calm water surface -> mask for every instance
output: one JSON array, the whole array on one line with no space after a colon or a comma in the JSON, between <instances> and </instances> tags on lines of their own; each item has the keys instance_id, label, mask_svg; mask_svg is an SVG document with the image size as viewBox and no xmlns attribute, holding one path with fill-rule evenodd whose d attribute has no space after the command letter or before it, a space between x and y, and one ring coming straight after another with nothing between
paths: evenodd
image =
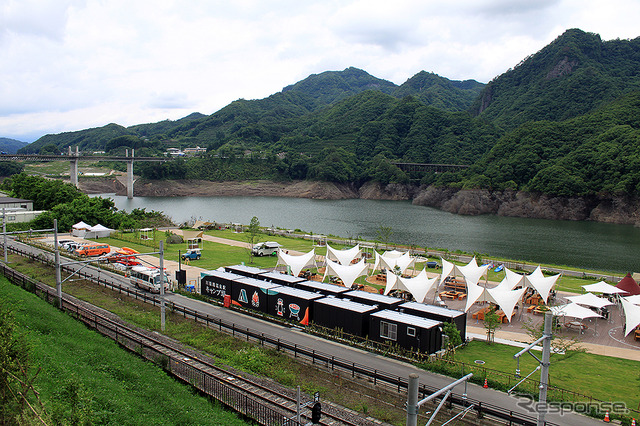
<instances>
[{"instance_id":1,"label":"calm water surface","mask_svg":"<svg viewBox=\"0 0 640 426\"><path fill-rule=\"evenodd\" d=\"M257 216L262 226L273 226L288 229L299 229L308 232L374 240L381 225L392 227L391 242L482 253L507 258L620 272L640 271L640 229L630 226L583 222L559 221L501 217L489 215L479 216L461 216L422 206L414 206L410 202L366 200L320 200L274 197L139 197L129 200L124 196L101 194L113 199L118 209L129 211L135 208L162 211L178 223L196 219L226 223L239 223L248 224L253 216Z\"/></svg>"}]
</instances>

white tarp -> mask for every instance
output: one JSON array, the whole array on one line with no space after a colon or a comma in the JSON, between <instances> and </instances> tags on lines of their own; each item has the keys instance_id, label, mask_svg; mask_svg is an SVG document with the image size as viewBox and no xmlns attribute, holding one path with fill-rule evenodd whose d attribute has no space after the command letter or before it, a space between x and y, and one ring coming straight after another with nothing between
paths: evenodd
<instances>
[{"instance_id":1,"label":"white tarp","mask_svg":"<svg viewBox=\"0 0 640 426\"><path fill-rule=\"evenodd\" d=\"M444 281L444 279L453 274L455 274L455 265L441 257L442 266L441 281Z\"/></svg>"},{"instance_id":2,"label":"white tarp","mask_svg":"<svg viewBox=\"0 0 640 426\"><path fill-rule=\"evenodd\" d=\"M410 292L414 298L416 302L423 303L427 294L434 286L438 277L436 277L429 279L424 268L417 276L410 278L405 278L397 276L391 272L387 270L387 283L384 294L387 295L391 290L396 289Z\"/></svg>"},{"instance_id":3,"label":"white tarp","mask_svg":"<svg viewBox=\"0 0 640 426\"><path fill-rule=\"evenodd\" d=\"M315 264L315 249L313 249L309 252L305 254L299 255L292 255L285 253L282 249L278 249L278 259L277 264L284 264L290 267L293 276L297 277L302 269L309 265L317 266Z\"/></svg>"},{"instance_id":4,"label":"white tarp","mask_svg":"<svg viewBox=\"0 0 640 426\"><path fill-rule=\"evenodd\" d=\"M621 298L622 305L625 313L625 319L626 323L625 328L625 337L640 324L640 306L635 305L624 298Z\"/></svg>"},{"instance_id":5,"label":"white tarp","mask_svg":"<svg viewBox=\"0 0 640 426\"><path fill-rule=\"evenodd\" d=\"M585 291L597 293L612 294L622 294L627 292L618 288L603 281L593 284L585 285L581 286Z\"/></svg>"},{"instance_id":6,"label":"white tarp","mask_svg":"<svg viewBox=\"0 0 640 426\"><path fill-rule=\"evenodd\" d=\"M100 224L98 224L88 229L85 235L85 238L102 238L109 237L112 230Z\"/></svg>"},{"instance_id":7,"label":"white tarp","mask_svg":"<svg viewBox=\"0 0 640 426\"><path fill-rule=\"evenodd\" d=\"M323 279L330 275L332 276L336 276L341 279L345 287L350 288L358 277L367 274L367 265L364 259L361 259L358 263L351 265L342 265L327 259L325 273Z\"/></svg>"},{"instance_id":8,"label":"white tarp","mask_svg":"<svg viewBox=\"0 0 640 426\"><path fill-rule=\"evenodd\" d=\"M375 252L375 262L373 270L385 268L393 271L397 265L400 269L400 273L402 273L410 266L414 263L414 259L410 256L408 252L400 254L400 256L396 256L397 253L402 253L394 251L392 254L395 257L387 257L386 254L391 252L385 252L385 254L381 255Z\"/></svg>"},{"instance_id":9,"label":"white tarp","mask_svg":"<svg viewBox=\"0 0 640 426\"><path fill-rule=\"evenodd\" d=\"M342 250L338 250L331 247L327 243L327 259L334 261L338 261L341 265L349 265L354 259L359 258L361 254L359 244L349 249Z\"/></svg>"},{"instance_id":10,"label":"white tarp","mask_svg":"<svg viewBox=\"0 0 640 426\"><path fill-rule=\"evenodd\" d=\"M581 319L596 317L602 317L590 309L586 308L575 303L572 302L567 304L553 307L549 308L553 314L557 316L571 317Z\"/></svg>"},{"instance_id":11,"label":"white tarp","mask_svg":"<svg viewBox=\"0 0 640 426\"><path fill-rule=\"evenodd\" d=\"M465 312L467 312L471 307L483 294L485 290L484 288L480 286L475 283L467 281L467 297L466 301Z\"/></svg>"},{"instance_id":12,"label":"white tarp","mask_svg":"<svg viewBox=\"0 0 640 426\"><path fill-rule=\"evenodd\" d=\"M574 303L581 305L589 306L599 308L603 308L604 306L613 305L613 303L605 299L598 297L591 293L587 293L582 295L572 296L566 297L566 299Z\"/></svg>"},{"instance_id":13,"label":"white tarp","mask_svg":"<svg viewBox=\"0 0 640 426\"><path fill-rule=\"evenodd\" d=\"M496 288L486 290L490 297L500 308L505 314L509 322L510 322L513 312L515 306L522 297L526 289L525 287L515 290L511 290L501 289L496 287Z\"/></svg>"},{"instance_id":14,"label":"white tarp","mask_svg":"<svg viewBox=\"0 0 640 426\"><path fill-rule=\"evenodd\" d=\"M91 226L82 221L80 221L72 226L73 229L81 229L88 230L92 227Z\"/></svg>"},{"instance_id":15,"label":"white tarp","mask_svg":"<svg viewBox=\"0 0 640 426\"><path fill-rule=\"evenodd\" d=\"M466 265L464 266L458 266L454 267L463 275L468 286L470 283L477 284L480 279L487 271L490 265L486 264L478 267L475 257Z\"/></svg>"},{"instance_id":16,"label":"white tarp","mask_svg":"<svg viewBox=\"0 0 640 426\"><path fill-rule=\"evenodd\" d=\"M91 226L82 221L80 221L72 226L72 230L71 235L74 236L84 238L89 231L91 227Z\"/></svg>"},{"instance_id":17,"label":"white tarp","mask_svg":"<svg viewBox=\"0 0 640 426\"><path fill-rule=\"evenodd\" d=\"M546 304L548 299L549 294L552 288L555 284L560 276L560 274L555 275L550 277L545 277L542 272L539 266L531 274L523 276L528 284L529 285L536 290Z\"/></svg>"}]
</instances>

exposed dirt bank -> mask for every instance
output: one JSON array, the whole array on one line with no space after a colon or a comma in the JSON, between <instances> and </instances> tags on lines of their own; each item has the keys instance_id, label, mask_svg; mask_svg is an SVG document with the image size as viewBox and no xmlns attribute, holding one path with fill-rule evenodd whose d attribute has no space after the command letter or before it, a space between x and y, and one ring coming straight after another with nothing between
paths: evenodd
<instances>
[{"instance_id":1,"label":"exposed dirt bank","mask_svg":"<svg viewBox=\"0 0 640 426\"><path fill-rule=\"evenodd\" d=\"M350 199L354 198L388 200L412 200L413 204L432 207L457 214L471 215L492 214L504 216L566 220L584 220L640 226L640 200L621 197L557 197L514 191L463 190L395 184L383 185L373 182L369 182L359 187L355 185L308 181L281 182L265 181L240 181L214 182L194 180L166 181L148 181L140 179L135 182L134 191L135 196L275 196L320 199ZM115 193L119 195L126 195L126 187L114 177L100 179L80 179L81 190L87 193Z\"/></svg>"}]
</instances>

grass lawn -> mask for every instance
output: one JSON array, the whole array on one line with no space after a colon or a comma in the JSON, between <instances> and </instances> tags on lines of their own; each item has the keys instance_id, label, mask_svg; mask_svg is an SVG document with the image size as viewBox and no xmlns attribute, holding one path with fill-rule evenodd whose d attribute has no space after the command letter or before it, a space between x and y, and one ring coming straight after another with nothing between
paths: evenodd
<instances>
[{"instance_id":1,"label":"grass lawn","mask_svg":"<svg viewBox=\"0 0 640 426\"><path fill-rule=\"evenodd\" d=\"M565 355L552 354L549 378L551 385L570 390L605 401L624 401L630 409L637 409L640 402L640 362L636 361L579 352L570 352ZM466 347L456 352L455 360L475 366L474 371L467 369L465 373L471 372L484 378L483 368L500 371L512 375L511 386L520 381L513 378L517 364L513 357L521 348L498 344L489 345L485 342L477 341L472 341ZM521 377L528 375L539 363L528 354L524 354L520 360ZM538 389L526 385L522 385L516 389L528 391L537 395ZM507 384L508 381L488 371L487 375L490 380L497 380ZM537 371L530 377L539 381L540 376ZM476 359L484 361L483 365L475 364ZM542 352L533 352L539 359ZM550 397L555 396L550 393Z\"/></svg>"},{"instance_id":2,"label":"grass lawn","mask_svg":"<svg viewBox=\"0 0 640 426\"><path fill-rule=\"evenodd\" d=\"M4 278L0 278L0 296L3 306L12 306L17 322L24 333L30 348L31 375L41 368L34 385L45 408L44 419L50 424L189 425L236 425L247 424L234 414L217 407L206 398L194 394L189 386L181 384L168 376L161 368L122 349L112 340L86 328L83 324L64 314L32 294L10 283ZM39 406L35 400L31 398L32 405Z\"/></svg>"}]
</instances>

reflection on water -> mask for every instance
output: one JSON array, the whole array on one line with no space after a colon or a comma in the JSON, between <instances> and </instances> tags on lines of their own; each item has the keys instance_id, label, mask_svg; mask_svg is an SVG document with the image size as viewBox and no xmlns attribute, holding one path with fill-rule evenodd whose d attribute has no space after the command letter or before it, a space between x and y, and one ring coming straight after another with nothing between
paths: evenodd
<instances>
[{"instance_id":1,"label":"reflection on water","mask_svg":"<svg viewBox=\"0 0 640 426\"><path fill-rule=\"evenodd\" d=\"M640 230L631 226L603 224L599 223L543 220L501 217L489 215L477 216L459 216L428 207L414 206L410 202L366 200L319 200L277 197L139 197L129 200L124 196L104 195L113 199L117 208L129 211L135 208L163 211L178 224L193 218L226 223L230 222L248 224L253 216L257 216L262 225L354 238L375 239L380 226L390 226L393 231L391 242L480 253L508 258L621 272L639 271Z\"/></svg>"}]
</instances>

